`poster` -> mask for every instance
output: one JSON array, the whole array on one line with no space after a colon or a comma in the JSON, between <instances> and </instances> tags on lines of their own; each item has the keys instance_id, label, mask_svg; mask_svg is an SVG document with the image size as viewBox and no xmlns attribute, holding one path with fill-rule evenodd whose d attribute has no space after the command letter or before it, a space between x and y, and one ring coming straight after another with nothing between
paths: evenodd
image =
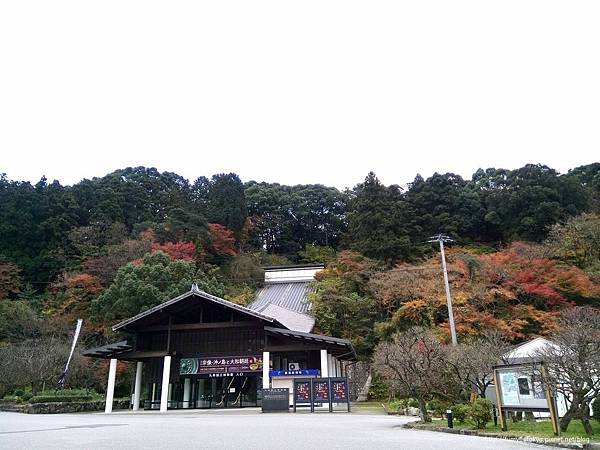
<instances>
[{"instance_id":1,"label":"poster","mask_svg":"<svg viewBox=\"0 0 600 450\"><path fill-rule=\"evenodd\" d=\"M500 375L500 381L502 396L502 403L505 405L519 405L518 383L515 373L511 372L501 372Z\"/></svg>"},{"instance_id":2,"label":"poster","mask_svg":"<svg viewBox=\"0 0 600 450\"><path fill-rule=\"evenodd\" d=\"M319 381L315 380L314 382L313 380L314 401L319 403L324 402L329 402L329 385L328 381Z\"/></svg>"},{"instance_id":3,"label":"poster","mask_svg":"<svg viewBox=\"0 0 600 450\"><path fill-rule=\"evenodd\" d=\"M311 394L310 389L311 385L310 381L303 381L299 382L295 382L295 403L311 403Z\"/></svg>"},{"instance_id":4,"label":"poster","mask_svg":"<svg viewBox=\"0 0 600 450\"><path fill-rule=\"evenodd\" d=\"M348 386L347 385L347 380L341 380L333 381L332 379L332 402L346 402L348 397L347 396L348 392L347 391Z\"/></svg>"}]
</instances>

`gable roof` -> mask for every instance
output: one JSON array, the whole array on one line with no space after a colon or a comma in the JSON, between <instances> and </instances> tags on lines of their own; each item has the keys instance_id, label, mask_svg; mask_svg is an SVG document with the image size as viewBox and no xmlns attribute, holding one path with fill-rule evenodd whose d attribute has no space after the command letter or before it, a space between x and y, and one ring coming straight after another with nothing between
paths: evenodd
<instances>
[{"instance_id":1,"label":"gable roof","mask_svg":"<svg viewBox=\"0 0 600 450\"><path fill-rule=\"evenodd\" d=\"M179 296L155 306L132 317L116 324L112 328L113 332L119 330L138 321L139 320L151 315L192 296L194 296L219 304L247 315L249 315L264 321L281 325L277 320L261 313L218 297L207 293L199 289L197 285L193 284L191 290Z\"/></svg>"},{"instance_id":2,"label":"gable roof","mask_svg":"<svg viewBox=\"0 0 600 450\"><path fill-rule=\"evenodd\" d=\"M555 344L548 340L542 337L538 337L520 344L513 348L504 355L504 359L510 363L523 362L538 358L537 353L549 346L555 346Z\"/></svg>"}]
</instances>

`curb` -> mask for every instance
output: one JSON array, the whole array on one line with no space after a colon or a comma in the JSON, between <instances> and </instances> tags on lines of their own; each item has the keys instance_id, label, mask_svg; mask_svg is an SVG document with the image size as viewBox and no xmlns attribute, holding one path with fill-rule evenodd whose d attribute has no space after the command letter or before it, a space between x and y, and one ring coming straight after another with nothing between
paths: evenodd
<instances>
[{"instance_id":1,"label":"curb","mask_svg":"<svg viewBox=\"0 0 600 450\"><path fill-rule=\"evenodd\" d=\"M549 441L545 439L532 436L524 436L502 435L497 433L473 430L457 429L440 426L422 426L418 423L412 422L401 425L403 428L446 433L450 434L454 434L492 438L506 440L511 440L560 448L592 450L600 450L600 443L565 443Z\"/></svg>"}]
</instances>

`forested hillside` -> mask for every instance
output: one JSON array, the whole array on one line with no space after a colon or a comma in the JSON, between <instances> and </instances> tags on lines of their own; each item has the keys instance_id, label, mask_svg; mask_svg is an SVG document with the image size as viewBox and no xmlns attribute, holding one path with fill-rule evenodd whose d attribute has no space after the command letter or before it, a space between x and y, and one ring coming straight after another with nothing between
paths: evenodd
<instances>
[{"instance_id":1,"label":"forested hillside","mask_svg":"<svg viewBox=\"0 0 600 450\"><path fill-rule=\"evenodd\" d=\"M262 265L317 261L329 264L316 283L313 298L319 331L353 339L362 358L368 358L378 339L414 324L432 327L441 337L447 336L447 315L437 247L426 241L431 234L444 232L456 240L447 251L459 339L493 327L515 342L532 335L543 335L554 328L557 311L575 304L600 305L600 162L561 174L542 165L529 165L516 170L480 169L467 181L456 174L436 174L424 180L419 174L406 188L383 185L373 173L347 192L321 185L287 185L241 180L236 174L220 174L189 181L176 174L143 167L129 168L69 186L43 179L35 184L0 177L0 341L10 346L29 339L66 339L77 318L85 318L84 344L110 341L109 325L189 289L194 282L207 291L242 304L250 301L263 279Z\"/></svg>"}]
</instances>

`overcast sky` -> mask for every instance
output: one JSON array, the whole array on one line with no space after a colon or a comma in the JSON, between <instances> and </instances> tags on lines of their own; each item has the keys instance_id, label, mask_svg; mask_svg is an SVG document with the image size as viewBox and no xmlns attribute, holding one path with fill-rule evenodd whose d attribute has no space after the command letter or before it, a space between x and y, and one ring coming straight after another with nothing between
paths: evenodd
<instances>
[{"instance_id":1,"label":"overcast sky","mask_svg":"<svg viewBox=\"0 0 600 450\"><path fill-rule=\"evenodd\" d=\"M600 160L600 1L418 1L283 1L125 1L6 0L0 3L0 170L11 178L37 181L43 174L66 185L135 164L176 172L190 179L219 172L237 172L244 180L275 181L286 184L319 183L341 187L354 186L372 169L386 184L411 182L416 173L453 172L469 177L479 167L516 168L530 162L547 164L561 171Z\"/></svg>"}]
</instances>

